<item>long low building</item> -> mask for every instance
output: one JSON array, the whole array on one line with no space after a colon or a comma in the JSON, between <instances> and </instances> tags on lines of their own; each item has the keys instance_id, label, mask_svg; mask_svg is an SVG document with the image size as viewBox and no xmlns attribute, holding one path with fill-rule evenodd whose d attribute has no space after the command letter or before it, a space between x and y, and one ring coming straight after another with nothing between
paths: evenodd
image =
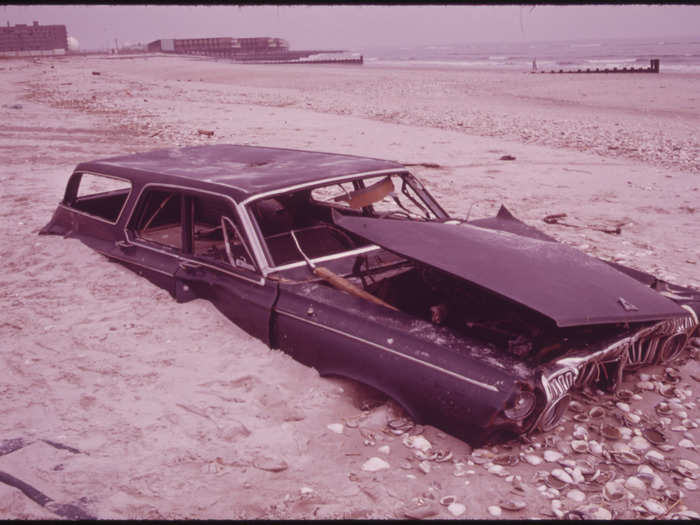
<instances>
[{"instance_id":1,"label":"long low building","mask_svg":"<svg viewBox=\"0 0 700 525\"><path fill-rule=\"evenodd\" d=\"M216 56L274 55L279 54L285 54L289 52L289 43L285 40L278 38L261 37L251 38L215 37L211 38L165 39L156 40L148 44L148 52L166 52L182 54L202 54Z\"/></svg>"},{"instance_id":2,"label":"long low building","mask_svg":"<svg viewBox=\"0 0 700 525\"><path fill-rule=\"evenodd\" d=\"M0 56L30 56L53 55L65 55L68 48L67 30L65 25L40 25L34 20L33 25L19 24L12 26L0 27Z\"/></svg>"}]
</instances>

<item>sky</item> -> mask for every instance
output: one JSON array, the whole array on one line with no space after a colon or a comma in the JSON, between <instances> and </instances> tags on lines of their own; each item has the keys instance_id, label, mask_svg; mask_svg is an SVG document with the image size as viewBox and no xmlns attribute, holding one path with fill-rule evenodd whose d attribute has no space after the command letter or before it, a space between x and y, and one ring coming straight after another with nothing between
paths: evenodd
<instances>
[{"instance_id":1,"label":"sky","mask_svg":"<svg viewBox=\"0 0 700 525\"><path fill-rule=\"evenodd\" d=\"M0 5L0 23L13 25L18 23L65 24L69 35L77 39L82 50L105 49L117 45L144 43L163 38L278 36L289 41L291 49L342 49L355 51L382 46L401 46L488 42L509 42L617 38L676 37L700 36L700 5L631 5L537 6L391 5L299 5L295 6L253 5Z\"/></svg>"}]
</instances>

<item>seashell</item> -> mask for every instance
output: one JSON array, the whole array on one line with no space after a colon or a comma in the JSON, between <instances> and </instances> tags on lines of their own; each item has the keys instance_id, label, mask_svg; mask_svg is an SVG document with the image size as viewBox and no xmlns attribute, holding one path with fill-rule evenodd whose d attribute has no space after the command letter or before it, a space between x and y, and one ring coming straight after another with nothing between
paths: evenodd
<instances>
[{"instance_id":1,"label":"seashell","mask_svg":"<svg viewBox=\"0 0 700 525\"><path fill-rule=\"evenodd\" d=\"M563 454L557 451L551 450L546 450L544 453L544 457L545 461L550 462L555 462L559 460L563 457Z\"/></svg>"},{"instance_id":2,"label":"seashell","mask_svg":"<svg viewBox=\"0 0 700 525\"><path fill-rule=\"evenodd\" d=\"M618 440L622 438L621 432L619 428L609 424L602 424L600 427L600 434L606 438L613 440Z\"/></svg>"},{"instance_id":3,"label":"seashell","mask_svg":"<svg viewBox=\"0 0 700 525\"><path fill-rule=\"evenodd\" d=\"M466 506L460 503L452 503L448 505L448 510L453 516L458 517L462 515L466 510Z\"/></svg>"},{"instance_id":4,"label":"seashell","mask_svg":"<svg viewBox=\"0 0 700 525\"><path fill-rule=\"evenodd\" d=\"M567 472L562 469L553 469L551 473L551 476L563 482L568 484L573 483L573 479L572 478Z\"/></svg>"},{"instance_id":5,"label":"seashell","mask_svg":"<svg viewBox=\"0 0 700 525\"><path fill-rule=\"evenodd\" d=\"M678 444L679 447L694 449L696 446L691 440L687 439L682 439Z\"/></svg>"},{"instance_id":6,"label":"seashell","mask_svg":"<svg viewBox=\"0 0 700 525\"><path fill-rule=\"evenodd\" d=\"M594 440L589 442L589 449L590 453L594 455L599 457L603 455L603 448L601 444Z\"/></svg>"},{"instance_id":7,"label":"seashell","mask_svg":"<svg viewBox=\"0 0 700 525\"><path fill-rule=\"evenodd\" d=\"M625 497L625 493L622 482L617 481L606 483L603 488L603 497L608 501L619 501Z\"/></svg>"},{"instance_id":8,"label":"seashell","mask_svg":"<svg viewBox=\"0 0 700 525\"><path fill-rule=\"evenodd\" d=\"M558 443L559 439L557 436L553 435L547 435L545 438L544 442L544 446L547 448L552 448Z\"/></svg>"},{"instance_id":9,"label":"seashell","mask_svg":"<svg viewBox=\"0 0 700 525\"><path fill-rule=\"evenodd\" d=\"M519 464L519 460L518 456L514 455L507 454L503 454L498 456L492 460L494 464L495 463L499 465L509 466L513 466Z\"/></svg>"},{"instance_id":10,"label":"seashell","mask_svg":"<svg viewBox=\"0 0 700 525\"><path fill-rule=\"evenodd\" d=\"M688 479L686 479L681 482L681 484L686 490L693 491L697 490L698 486L695 482Z\"/></svg>"},{"instance_id":11,"label":"seashell","mask_svg":"<svg viewBox=\"0 0 700 525\"><path fill-rule=\"evenodd\" d=\"M453 503L456 502L456 496L452 495L442 497L439 501L442 506L448 506Z\"/></svg>"},{"instance_id":12,"label":"seashell","mask_svg":"<svg viewBox=\"0 0 700 525\"><path fill-rule=\"evenodd\" d=\"M620 410L624 412L630 412L631 409L629 404L620 401L620 402L615 403L615 406Z\"/></svg>"},{"instance_id":13,"label":"seashell","mask_svg":"<svg viewBox=\"0 0 700 525\"><path fill-rule=\"evenodd\" d=\"M586 499L586 495L580 490L576 489L571 489L573 490L568 491L566 495L568 499L572 500L576 502L582 502Z\"/></svg>"},{"instance_id":14,"label":"seashell","mask_svg":"<svg viewBox=\"0 0 700 525\"><path fill-rule=\"evenodd\" d=\"M699 470L700 468L697 464L689 460L684 459L680 459L679 461L680 465L692 471Z\"/></svg>"},{"instance_id":15,"label":"seashell","mask_svg":"<svg viewBox=\"0 0 700 525\"><path fill-rule=\"evenodd\" d=\"M435 452L435 456L434 461L439 462L444 462L448 461L452 459L453 455L451 451L445 451L441 449Z\"/></svg>"},{"instance_id":16,"label":"seashell","mask_svg":"<svg viewBox=\"0 0 700 525\"><path fill-rule=\"evenodd\" d=\"M351 418L347 418L345 419L344 420L344 424L349 428L356 428L360 425L358 420L354 418L350 419Z\"/></svg>"},{"instance_id":17,"label":"seashell","mask_svg":"<svg viewBox=\"0 0 700 525\"><path fill-rule=\"evenodd\" d=\"M673 467L673 471L685 477L693 480L697 479L697 475L692 471L680 465Z\"/></svg>"},{"instance_id":18,"label":"seashell","mask_svg":"<svg viewBox=\"0 0 700 525\"><path fill-rule=\"evenodd\" d=\"M574 460L570 459L562 459L558 462L560 466L564 467L573 468L576 466L576 462Z\"/></svg>"},{"instance_id":19,"label":"seashell","mask_svg":"<svg viewBox=\"0 0 700 525\"><path fill-rule=\"evenodd\" d=\"M605 409L601 407L597 406L592 408L591 408L588 414L590 418L591 419L595 420L599 420L605 417L606 413Z\"/></svg>"},{"instance_id":20,"label":"seashell","mask_svg":"<svg viewBox=\"0 0 700 525\"><path fill-rule=\"evenodd\" d=\"M402 441L405 446L415 449L419 450L424 453L433 447L430 442L422 436L418 435L405 435Z\"/></svg>"},{"instance_id":21,"label":"seashell","mask_svg":"<svg viewBox=\"0 0 700 525\"><path fill-rule=\"evenodd\" d=\"M572 432L572 437L573 437L578 440L587 440L589 436L588 431L583 426L577 425L576 425L573 434Z\"/></svg>"},{"instance_id":22,"label":"seashell","mask_svg":"<svg viewBox=\"0 0 700 525\"><path fill-rule=\"evenodd\" d=\"M677 397L676 387L673 385L661 385L663 386L659 386L658 391L662 396L669 398L673 398Z\"/></svg>"},{"instance_id":23,"label":"seashell","mask_svg":"<svg viewBox=\"0 0 700 525\"><path fill-rule=\"evenodd\" d=\"M418 465L419 470L420 470L425 474L426 474L430 473L431 469L430 463L426 461L421 461Z\"/></svg>"},{"instance_id":24,"label":"seashell","mask_svg":"<svg viewBox=\"0 0 700 525\"><path fill-rule=\"evenodd\" d=\"M651 499L646 499L642 504L646 510L655 515L660 516L666 513L666 508L662 504L655 500Z\"/></svg>"},{"instance_id":25,"label":"seashell","mask_svg":"<svg viewBox=\"0 0 700 525\"><path fill-rule=\"evenodd\" d=\"M508 473L505 468L501 465L493 464L488 468L488 472L503 477L508 475Z\"/></svg>"},{"instance_id":26,"label":"seashell","mask_svg":"<svg viewBox=\"0 0 700 525\"><path fill-rule=\"evenodd\" d=\"M636 454L631 452L623 451L618 452L614 450L611 454L614 461L619 464L632 465L637 465L641 462L641 458Z\"/></svg>"},{"instance_id":27,"label":"seashell","mask_svg":"<svg viewBox=\"0 0 700 525\"><path fill-rule=\"evenodd\" d=\"M502 511L500 507L496 505L492 505L487 508L488 511L490 515L495 517L500 516Z\"/></svg>"},{"instance_id":28,"label":"seashell","mask_svg":"<svg viewBox=\"0 0 700 525\"><path fill-rule=\"evenodd\" d=\"M372 457L365 462L361 467L363 471L374 472L390 468L390 464L380 458L376 457Z\"/></svg>"},{"instance_id":29,"label":"seashell","mask_svg":"<svg viewBox=\"0 0 700 525\"><path fill-rule=\"evenodd\" d=\"M580 490L586 493L599 493L601 489L601 485L599 483L591 481L584 481L576 485Z\"/></svg>"},{"instance_id":30,"label":"seashell","mask_svg":"<svg viewBox=\"0 0 700 525\"><path fill-rule=\"evenodd\" d=\"M668 403L664 402L659 402L655 407L656 412L660 415L667 416L672 414L673 410Z\"/></svg>"},{"instance_id":31,"label":"seashell","mask_svg":"<svg viewBox=\"0 0 700 525\"><path fill-rule=\"evenodd\" d=\"M647 428L641 433L647 440L655 445L664 444L667 440L666 436L657 428Z\"/></svg>"},{"instance_id":32,"label":"seashell","mask_svg":"<svg viewBox=\"0 0 700 525\"><path fill-rule=\"evenodd\" d=\"M471 454L471 460L476 464L483 464L489 462L495 455L489 451L485 449L475 449Z\"/></svg>"},{"instance_id":33,"label":"seashell","mask_svg":"<svg viewBox=\"0 0 700 525\"><path fill-rule=\"evenodd\" d=\"M690 419L683 419L681 423L688 429L694 429L698 428L698 424Z\"/></svg>"},{"instance_id":34,"label":"seashell","mask_svg":"<svg viewBox=\"0 0 700 525\"><path fill-rule=\"evenodd\" d=\"M628 401L633 398L634 392L629 390L621 389L623 390L618 390L615 396L619 401L623 401L624 402Z\"/></svg>"},{"instance_id":35,"label":"seashell","mask_svg":"<svg viewBox=\"0 0 700 525\"><path fill-rule=\"evenodd\" d=\"M644 458L649 465L662 472L669 472L671 469L671 467L667 460L662 456L660 457L647 453Z\"/></svg>"},{"instance_id":36,"label":"seashell","mask_svg":"<svg viewBox=\"0 0 700 525\"><path fill-rule=\"evenodd\" d=\"M590 459L586 459L582 460L578 460L576 463L576 467L584 476L589 477L593 475L597 471L596 467Z\"/></svg>"},{"instance_id":37,"label":"seashell","mask_svg":"<svg viewBox=\"0 0 700 525\"><path fill-rule=\"evenodd\" d=\"M577 414L582 413L586 411L586 409L584 405L578 401L574 400L570 401L570 402L567 409Z\"/></svg>"},{"instance_id":38,"label":"seashell","mask_svg":"<svg viewBox=\"0 0 700 525\"><path fill-rule=\"evenodd\" d=\"M616 475L615 470L601 470L599 474L595 480L598 484L605 484L614 480Z\"/></svg>"},{"instance_id":39,"label":"seashell","mask_svg":"<svg viewBox=\"0 0 700 525\"><path fill-rule=\"evenodd\" d=\"M640 451L648 449L650 447L650 443L642 436L634 436L630 441L629 446L634 450Z\"/></svg>"},{"instance_id":40,"label":"seashell","mask_svg":"<svg viewBox=\"0 0 700 525\"><path fill-rule=\"evenodd\" d=\"M527 463L531 465L536 466L542 463L542 461L543 461L541 457L534 454L528 454L524 456L524 458Z\"/></svg>"},{"instance_id":41,"label":"seashell","mask_svg":"<svg viewBox=\"0 0 700 525\"><path fill-rule=\"evenodd\" d=\"M526 502L520 499L514 498L510 498L506 499L502 499L499 503L498 506L503 509L510 511L519 511L525 509L527 506Z\"/></svg>"},{"instance_id":42,"label":"seashell","mask_svg":"<svg viewBox=\"0 0 700 525\"><path fill-rule=\"evenodd\" d=\"M575 414L572 419L575 421L583 423L584 422L588 422L590 419L588 415L584 413L580 414Z\"/></svg>"},{"instance_id":43,"label":"seashell","mask_svg":"<svg viewBox=\"0 0 700 525\"><path fill-rule=\"evenodd\" d=\"M628 414L624 414L624 423L629 426L635 426L640 423L642 417L638 415L633 413L626 413Z\"/></svg>"},{"instance_id":44,"label":"seashell","mask_svg":"<svg viewBox=\"0 0 700 525\"><path fill-rule=\"evenodd\" d=\"M665 369L665 373L664 378L666 382L675 385L681 381L681 376L680 372L677 368L669 367Z\"/></svg>"},{"instance_id":45,"label":"seashell","mask_svg":"<svg viewBox=\"0 0 700 525\"><path fill-rule=\"evenodd\" d=\"M589 449L587 441L581 440L574 440L576 441L572 441L571 446L572 450L577 453L584 454L582 453L587 453Z\"/></svg>"},{"instance_id":46,"label":"seashell","mask_svg":"<svg viewBox=\"0 0 700 525\"><path fill-rule=\"evenodd\" d=\"M550 487L558 490L567 487L568 483L558 478L551 474L545 480L546 485Z\"/></svg>"},{"instance_id":47,"label":"seashell","mask_svg":"<svg viewBox=\"0 0 700 525\"><path fill-rule=\"evenodd\" d=\"M624 487L629 490L638 492L642 492L646 490L646 486L643 480L635 476L630 476L625 482Z\"/></svg>"}]
</instances>

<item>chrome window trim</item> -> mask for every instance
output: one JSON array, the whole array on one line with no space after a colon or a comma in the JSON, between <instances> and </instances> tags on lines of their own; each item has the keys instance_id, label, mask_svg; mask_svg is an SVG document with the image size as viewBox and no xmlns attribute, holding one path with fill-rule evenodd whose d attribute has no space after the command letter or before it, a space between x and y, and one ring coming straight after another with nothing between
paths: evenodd
<instances>
[{"instance_id":1,"label":"chrome window trim","mask_svg":"<svg viewBox=\"0 0 700 525\"><path fill-rule=\"evenodd\" d=\"M357 248L353 250L310 259L313 263L317 263L340 259L344 257L357 255L381 249L381 247L376 245L369 245L361 248ZM271 268L271 272L277 272L299 267L307 266L306 261L303 260Z\"/></svg>"},{"instance_id":2,"label":"chrome window trim","mask_svg":"<svg viewBox=\"0 0 700 525\"><path fill-rule=\"evenodd\" d=\"M59 202L58 206L79 214L104 222L111 225L116 225L123 215L130 197L134 189L134 184L130 179L106 174L90 170L83 170L79 171L74 171L71 175L70 179L77 174L81 174L81 183L82 181L82 175L86 174L108 178L125 182L129 184L129 191L117 217L115 221L113 222L101 217L74 208L65 203L65 197ZM80 184L77 185L75 199L78 200L78 191L80 188Z\"/></svg>"},{"instance_id":3,"label":"chrome window trim","mask_svg":"<svg viewBox=\"0 0 700 525\"><path fill-rule=\"evenodd\" d=\"M390 353L412 361L446 374L479 387L488 390L496 392L501 392L496 386L478 381L420 359L405 354L384 346L328 326L296 315L281 309L274 308L275 312L318 327L346 337L366 344L373 347Z\"/></svg>"}]
</instances>

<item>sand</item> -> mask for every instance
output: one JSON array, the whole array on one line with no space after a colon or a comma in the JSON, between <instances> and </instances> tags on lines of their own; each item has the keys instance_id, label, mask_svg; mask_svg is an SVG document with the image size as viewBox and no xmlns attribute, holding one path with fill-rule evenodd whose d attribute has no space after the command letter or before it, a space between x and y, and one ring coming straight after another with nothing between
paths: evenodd
<instances>
[{"instance_id":1,"label":"sand","mask_svg":"<svg viewBox=\"0 0 700 525\"><path fill-rule=\"evenodd\" d=\"M428 425L423 433L435 448L452 451L453 461L434 463L426 475L401 439L381 432L387 420L403 414L398 406L355 382L326 378L244 333L203 299L178 305L167 293L74 240L36 234L50 218L74 166L80 161L155 148L214 143L232 143L297 148L372 156L406 162L453 215L474 218L492 215L503 202L518 218L590 254L621 262L677 283L700 287L700 168L697 132L700 116L696 75L536 75L508 72L366 67L234 65L192 57L134 56L0 61L0 188L1 283L0 442L21 437L28 446L0 456L0 469L28 482L58 502L75 504L98 518L403 518L410 507L426 501L429 515L449 519L466 507L460 518L490 518L488 507L511 495L512 480L469 463L470 446ZM560 499L564 511L582 506L565 495L542 494L532 476L557 466L521 464L505 469L526 484L527 509L501 517L544 517ZM15 489L0 483L0 518L55 518ZM692 359L682 367L686 418L699 423L698 362ZM651 490L606 507L617 517L637 517L635 507L652 496L668 511L674 499ZM666 488L684 491L674 509L700 512L700 492L679 485L665 472ZM661 395L647 391L631 408L651 414ZM515 443L508 453L542 453L546 436L538 435L531 446ZM700 444L699 430L667 431L672 445L689 438ZM698 449L678 447L666 456L700 463ZM382 457L391 467L373 473L361 469L371 457ZM565 212L572 227L545 224L543 216ZM573 426L569 416L551 435L569 440ZM439 499L454 494L457 506L440 505ZM630 476L637 467L616 468L619 476ZM624 385L632 389L640 377L631 373ZM57 448L41 440L64 444L79 452ZM598 231L621 226L620 236ZM642 371L662 377L662 367Z\"/></svg>"}]
</instances>

